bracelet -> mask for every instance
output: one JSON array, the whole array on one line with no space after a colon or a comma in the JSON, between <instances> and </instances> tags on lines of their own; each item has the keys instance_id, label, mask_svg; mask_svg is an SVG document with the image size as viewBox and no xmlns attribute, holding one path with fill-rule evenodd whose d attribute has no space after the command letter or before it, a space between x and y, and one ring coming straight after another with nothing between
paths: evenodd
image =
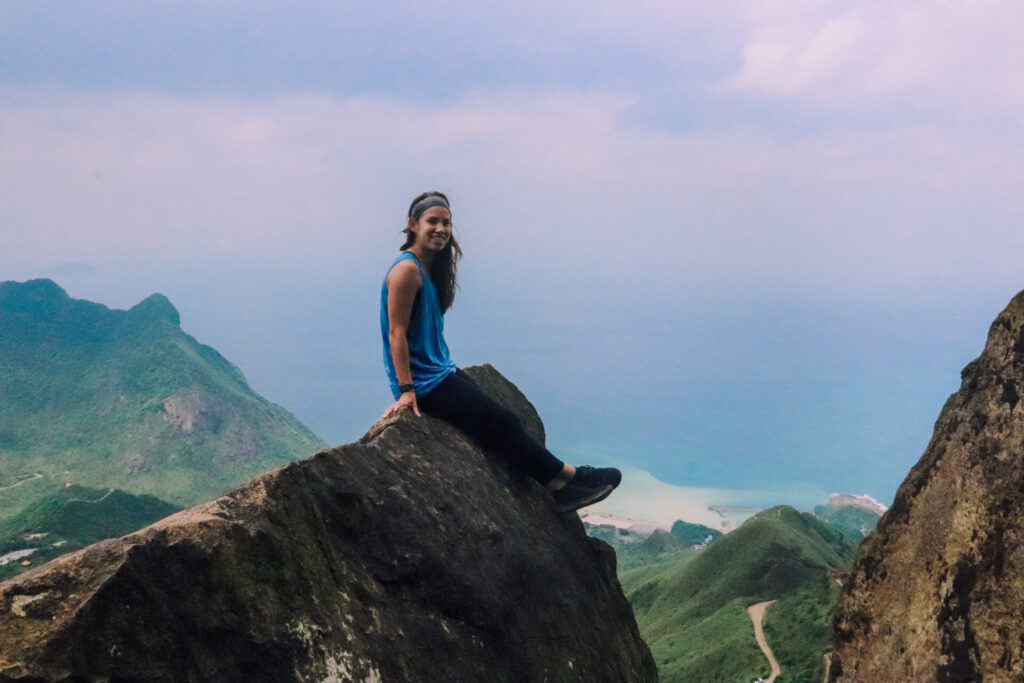
<instances>
[{"instance_id":1,"label":"bracelet","mask_svg":"<svg viewBox=\"0 0 1024 683\"><path fill-rule=\"evenodd\" d=\"M415 385L412 383L407 383L405 384L399 384L398 388L401 395L408 392L415 392Z\"/></svg>"}]
</instances>

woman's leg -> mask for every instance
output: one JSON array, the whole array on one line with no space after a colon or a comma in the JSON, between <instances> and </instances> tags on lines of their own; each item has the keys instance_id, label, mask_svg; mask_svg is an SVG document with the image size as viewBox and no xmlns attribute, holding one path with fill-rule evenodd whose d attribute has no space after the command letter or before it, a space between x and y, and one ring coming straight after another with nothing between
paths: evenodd
<instances>
[{"instance_id":1,"label":"woman's leg","mask_svg":"<svg viewBox=\"0 0 1024 683\"><path fill-rule=\"evenodd\" d=\"M496 451L508 459L512 464L543 484L572 479L573 470L526 433L516 415L489 397L464 373L458 371L448 377L427 394L416 398L420 408L452 424L476 439L486 448Z\"/></svg>"}]
</instances>

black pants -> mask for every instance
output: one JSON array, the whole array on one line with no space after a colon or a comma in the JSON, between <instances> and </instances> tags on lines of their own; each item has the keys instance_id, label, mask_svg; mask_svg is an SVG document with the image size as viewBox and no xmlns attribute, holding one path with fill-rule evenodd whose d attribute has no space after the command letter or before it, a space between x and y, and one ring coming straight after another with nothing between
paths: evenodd
<instances>
[{"instance_id":1,"label":"black pants","mask_svg":"<svg viewBox=\"0 0 1024 683\"><path fill-rule=\"evenodd\" d=\"M417 397L418 406L429 413L446 421L460 429L475 439L485 448L506 457L513 465L544 485L563 469L564 463L526 433L518 417L489 397L462 370L457 370L428 393Z\"/></svg>"}]
</instances>

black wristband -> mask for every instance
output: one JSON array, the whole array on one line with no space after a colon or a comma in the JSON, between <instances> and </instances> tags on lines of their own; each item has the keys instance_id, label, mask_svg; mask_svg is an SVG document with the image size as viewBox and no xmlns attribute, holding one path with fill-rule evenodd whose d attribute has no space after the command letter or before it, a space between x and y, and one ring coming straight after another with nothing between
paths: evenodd
<instances>
[{"instance_id":1,"label":"black wristband","mask_svg":"<svg viewBox=\"0 0 1024 683\"><path fill-rule=\"evenodd\" d=\"M408 383L406 384L399 384L399 391L401 395L408 392L415 392L415 385L412 383Z\"/></svg>"}]
</instances>

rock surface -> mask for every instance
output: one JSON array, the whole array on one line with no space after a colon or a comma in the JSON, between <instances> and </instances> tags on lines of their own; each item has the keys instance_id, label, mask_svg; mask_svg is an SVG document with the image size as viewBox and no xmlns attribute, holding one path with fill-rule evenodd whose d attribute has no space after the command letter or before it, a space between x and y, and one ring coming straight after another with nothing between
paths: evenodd
<instances>
[{"instance_id":1,"label":"rock surface","mask_svg":"<svg viewBox=\"0 0 1024 683\"><path fill-rule=\"evenodd\" d=\"M860 557L836 613L836 647L829 676L832 681L1020 681L1024 673L1024 406L1024 292L1018 294L992 324L983 354L963 370L961 389L949 398L936 423L931 443L898 490L894 504L861 547Z\"/></svg>"},{"instance_id":2,"label":"rock surface","mask_svg":"<svg viewBox=\"0 0 1024 683\"><path fill-rule=\"evenodd\" d=\"M99 543L0 584L0 680L54 680L72 676L167 681L469 681L654 681L658 675L616 578L614 553L604 543L587 537L577 515L556 515L550 495L538 484L508 470L505 463L482 452L460 432L436 419L403 414L375 426L363 439L273 471L212 502L182 511L131 535ZM483 388L514 410L534 434L543 435L540 419L524 396L486 365L469 371Z\"/></svg>"}]
</instances>

